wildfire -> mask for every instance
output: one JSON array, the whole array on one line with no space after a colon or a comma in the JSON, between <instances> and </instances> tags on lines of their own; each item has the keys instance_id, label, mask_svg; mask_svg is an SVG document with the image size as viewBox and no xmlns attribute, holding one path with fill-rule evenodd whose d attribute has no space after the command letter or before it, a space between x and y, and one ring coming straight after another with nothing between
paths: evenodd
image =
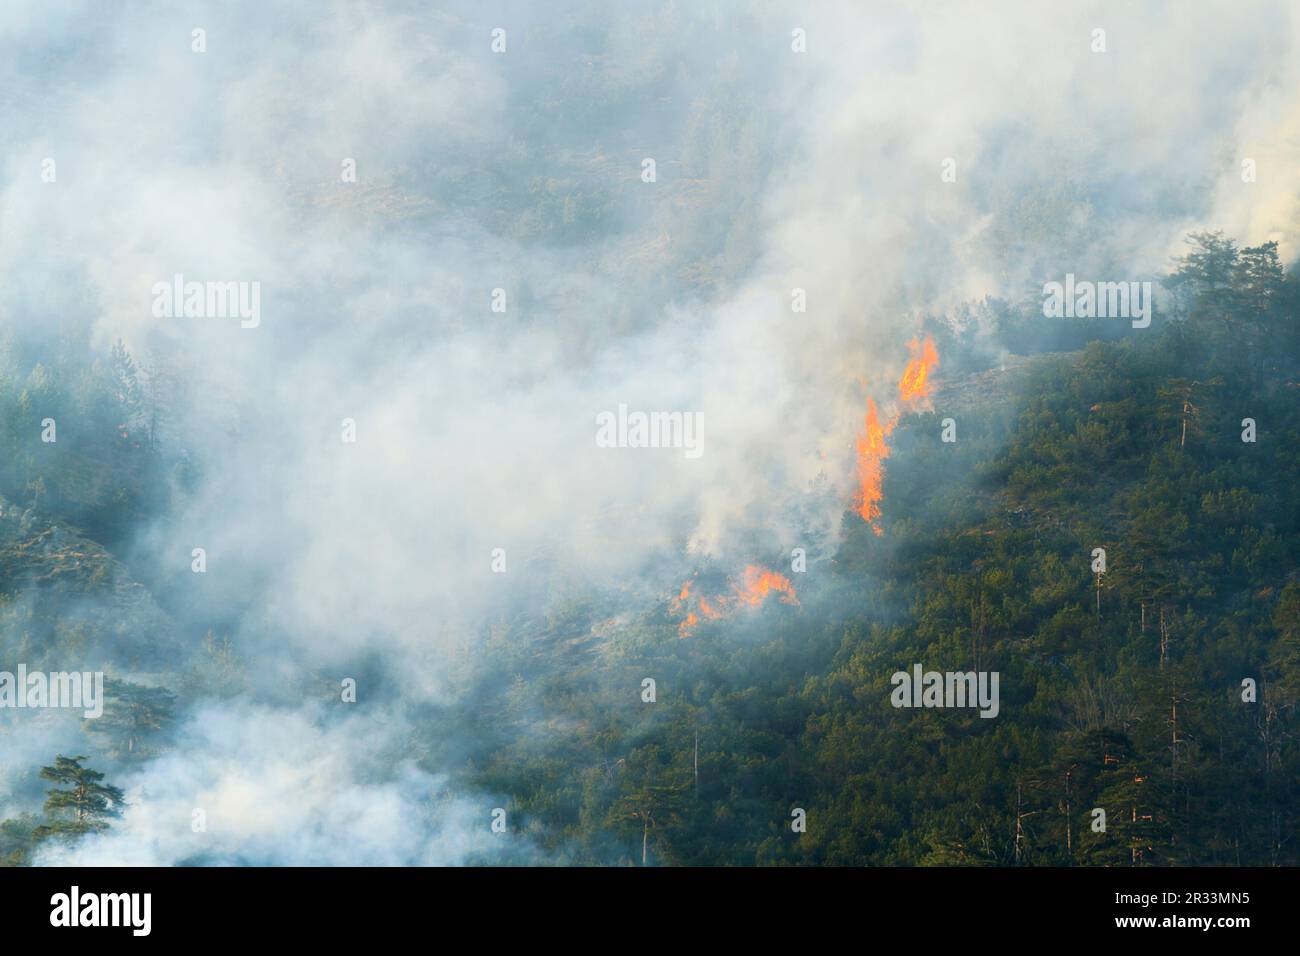
<instances>
[{"instance_id":1,"label":"wildfire","mask_svg":"<svg viewBox=\"0 0 1300 956\"><path fill-rule=\"evenodd\" d=\"M883 499L883 460L889 456L890 450L884 439L892 430L894 422L881 426L878 419L878 412L874 400L868 399L863 432L856 441L859 487L856 505L858 514L871 525L875 534L880 535L884 533L878 522L881 512L880 503Z\"/></svg>"},{"instance_id":2,"label":"wildfire","mask_svg":"<svg viewBox=\"0 0 1300 956\"><path fill-rule=\"evenodd\" d=\"M736 588L736 599L749 606L759 606L771 594L779 594L781 602L798 605L797 597L790 581L785 576L756 565L750 565L745 568L741 581Z\"/></svg>"},{"instance_id":3,"label":"wildfire","mask_svg":"<svg viewBox=\"0 0 1300 956\"><path fill-rule=\"evenodd\" d=\"M897 411L884 425L880 423L877 407L873 399L868 398L863 430L856 440L858 487L854 502L857 513L870 525L877 536L884 534L879 519L882 513L884 467L882 462L891 455L886 439L892 432L900 417ZM930 371L939 365L939 357L932 337L927 335L923 342L914 337L908 344L911 357L898 384L898 402L900 407L911 406L931 396Z\"/></svg>"},{"instance_id":4,"label":"wildfire","mask_svg":"<svg viewBox=\"0 0 1300 956\"><path fill-rule=\"evenodd\" d=\"M904 403L911 403L918 399L928 398L930 394L928 381L930 370L939 365L939 360L934 342L931 336L927 335L923 343L914 338L907 344L912 355L899 382L899 400Z\"/></svg>"},{"instance_id":5,"label":"wildfire","mask_svg":"<svg viewBox=\"0 0 1300 956\"><path fill-rule=\"evenodd\" d=\"M740 607L760 607L769 595L777 595L782 603L795 605L799 603L791 581L783 575L758 565L748 565L733 585L732 593L719 595L711 598L692 594L693 582L689 581L684 584L679 594L671 603L672 611L679 613L686 610L678 626L679 637L689 637L702 621L720 619Z\"/></svg>"}]
</instances>

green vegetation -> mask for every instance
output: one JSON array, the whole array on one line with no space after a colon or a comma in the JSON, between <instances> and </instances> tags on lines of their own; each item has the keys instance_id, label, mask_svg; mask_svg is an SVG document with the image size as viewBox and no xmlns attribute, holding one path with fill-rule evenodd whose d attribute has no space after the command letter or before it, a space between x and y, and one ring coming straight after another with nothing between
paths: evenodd
<instances>
[{"instance_id":1,"label":"green vegetation","mask_svg":"<svg viewBox=\"0 0 1300 956\"><path fill-rule=\"evenodd\" d=\"M48 793L44 808L47 821L33 830L35 839L40 840L52 837L69 838L107 829L109 819L121 816L124 794L118 787L102 783L104 774L82 766L85 756L69 757L58 755L53 765L42 768L41 777L57 784Z\"/></svg>"},{"instance_id":2,"label":"green vegetation","mask_svg":"<svg viewBox=\"0 0 1300 956\"><path fill-rule=\"evenodd\" d=\"M105 774L83 766L86 756L69 757L57 755L53 764L41 768L40 777L56 784L46 792L42 816L27 814L0 822L0 866L19 866L28 864L36 844L49 840L71 842L88 833L105 831L111 826L110 821L120 817L125 802L123 790L103 782Z\"/></svg>"},{"instance_id":3,"label":"green vegetation","mask_svg":"<svg viewBox=\"0 0 1300 956\"><path fill-rule=\"evenodd\" d=\"M1300 863L1300 512L1294 484L1300 471L1300 282L1282 274L1273 245L1239 251L1220 235L1202 234L1170 280L1178 311L1142 334L1019 365L1020 388L964 405L906 419L895 434L885 480L885 537L878 538L850 513L840 554L797 577L804 608L768 607L759 618L706 625L682 641L663 610L559 660L505 637L494 650L494 668L528 676L529 695L506 678L483 679L478 715L490 745L475 759L473 782L509 797L525 831L565 860L641 862L667 864L1128 865ZM971 710L893 709L889 676L916 663L930 670L994 670L1001 674L1001 715L989 721ZM602 634L605 607L597 600L564 612L550 635L557 647L585 629ZM941 445L939 419L958 417L960 441ZM657 680L657 703L639 701L643 676ZM807 834L791 832L793 809L807 810ZM1244 418L1257 422L1258 442L1242 442ZM1106 549L1107 571L1093 575L1091 554ZM1106 832L1093 832L1094 807L1106 811ZM1254 702L1242 700L1247 677L1258 685ZM525 729L541 720L553 731L539 737Z\"/></svg>"},{"instance_id":4,"label":"green vegetation","mask_svg":"<svg viewBox=\"0 0 1300 956\"><path fill-rule=\"evenodd\" d=\"M9 339L0 339L0 494L13 507L37 511L48 518L72 525L110 549L134 530L142 519L167 503L166 487L154 436L156 423L134 362L120 342L103 358L60 344L52 362L43 351L44 363ZM33 436L44 435L53 419L52 441L34 441Z\"/></svg>"},{"instance_id":5,"label":"green vegetation","mask_svg":"<svg viewBox=\"0 0 1300 956\"><path fill-rule=\"evenodd\" d=\"M1121 335L1092 321L1054 333L1033 307L983 302L979 324L932 323L950 385L930 411L903 419L890 438L881 537L847 511L839 550L792 575L801 600L702 624L683 640L668 601L637 618L619 595L565 596L528 619L496 623L461 688L460 703L429 714L427 735L410 746L426 768L505 801L513 829L558 862L653 864L1058 865L1300 865L1300 497L1300 278L1281 269L1273 243L1241 250L1220 234L1197 234L1166 285L1173 303L1149 329ZM118 560L133 530L166 510L184 475L169 475L135 365L120 345L105 360L69 356L44 365L9 342L0 351L0 653L36 668L106 647L157 670L159 687L111 679L105 714L82 729L112 774L166 748L178 692L232 698L248 690L242 662L221 626L171 660L167 618ZM60 756L39 774L53 783L44 811L0 822L0 864L28 863L36 841L102 831L120 811L123 794L75 757ZM928 671L998 671L1001 713L985 720L972 710L894 709L890 675L919 663ZM564 183L546 184L555 204L532 228L553 230L570 222ZM45 417L57 420L58 443L34 443ZM958 420L958 442L938 441L943 417ZM657 701L641 701L644 678L656 680ZM791 831L794 810L807 811L807 832ZM998 352L1007 369L989 369L989 342ZM1243 442L1244 419L1253 419L1258 441ZM1091 568L1096 548L1106 551L1105 573ZM1096 808L1106 811L1106 832L1093 829ZM754 556L777 568L788 555ZM1075 351L1034 354L1063 342Z\"/></svg>"}]
</instances>

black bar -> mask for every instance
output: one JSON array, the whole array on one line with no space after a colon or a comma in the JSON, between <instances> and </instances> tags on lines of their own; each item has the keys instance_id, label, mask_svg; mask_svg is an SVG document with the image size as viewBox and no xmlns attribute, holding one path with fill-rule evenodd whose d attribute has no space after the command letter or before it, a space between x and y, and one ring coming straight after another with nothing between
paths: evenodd
<instances>
[{"instance_id":1,"label":"black bar","mask_svg":"<svg viewBox=\"0 0 1300 956\"><path fill-rule=\"evenodd\" d=\"M1251 931L1285 932L1294 922L1295 869L689 869L371 869L235 868L125 869L97 868L0 870L0 907L7 940L36 936L54 940L76 930L81 936L171 942L372 942L458 927L490 940L531 937L534 945L600 930L600 939L647 939L703 921L728 940L788 931L847 932L856 939L923 943L930 933L959 933L973 941L1010 943L1022 933L1050 933L1059 939L1179 938L1192 933L1229 945ZM53 898L76 885L82 904L92 894L150 894L148 936L137 936L131 925L112 927L52 926ZM1187 925L1207 918L1212 921L1246 919L1246 925ZM1119 925L1133 919L1154 921L1153 925Z\"/></svg>"}]
</instances>

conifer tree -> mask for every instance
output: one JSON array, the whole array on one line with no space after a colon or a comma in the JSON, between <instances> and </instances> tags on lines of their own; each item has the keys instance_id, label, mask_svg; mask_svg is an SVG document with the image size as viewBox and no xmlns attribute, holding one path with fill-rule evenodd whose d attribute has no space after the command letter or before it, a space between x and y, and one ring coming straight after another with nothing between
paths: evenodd
<instances>
[{"instance_id":1,"label":"conifer tree","mask_svg":"<svg viewBox=\"0 0 1300 956\"><path fill-rule=\"evenodd\" d=\"M119 788L102 782L105 774L82 766L85 756L68 757L57 755L54 765L41 768L40 777L54 782L56 786L48 790L44 808L48 822L36 828L34 835L38 840L50 837L73 837L89 832L100 832L109 828L108 819L121 817L121 808L124 804L124 794Z\"/></svg>"}]
</instances>

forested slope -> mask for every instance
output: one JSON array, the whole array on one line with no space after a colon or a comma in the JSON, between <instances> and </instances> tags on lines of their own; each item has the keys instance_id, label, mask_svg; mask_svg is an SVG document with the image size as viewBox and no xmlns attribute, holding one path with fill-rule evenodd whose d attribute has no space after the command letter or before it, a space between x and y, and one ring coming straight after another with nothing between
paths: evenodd
<instances>
[{"instance_id":1,"label":"forested slope","mask_svg":"<svg viewBox=\"0 0 1300 956\"><path fill-rule=\"evenodd\" d=\"M1297 282L1283 276L1272 247L1240 251L1219 235L1200 235L1170 280L1179 311L1141 334L1066 354L1014 360L1015 374L990 371L960 377L936 395L934 412L903 420L886 469L883 536L846 512L846 538L835 560L797 576L803 607L774 606L756 619L709 624L685 640L654 614L620 631L583 663L485 694L484 714L498 741L475 770L479 782L511 795L538 835L571 860L641 859L671 864L1295 864L1300 861L1300 579L1300 452ZM918 664L936 671L999 671L1002 709L994 720L971 711L894 709L889 676ZM563 731L540 740L513 732L540 712ZM564 626L577 630L602 616L600 606L572 609ZM645 705L636 692L647 674L657 681L658 701ZM957 442L939 441L941 418L957 421ZM807 833L792 832L793 809L807 811ZM1106 552L1106 573L1092 573L1096 548ZM1106 831L1094 830L1095 807L1106 810ZM1255 421L1256 441L1242 441L1247 418ZM1003 328L1010 341L1023 311Z\"/></svg>"},{"instance_id":2,"label":"forested slope","mask_svg":"<svg viewBox=\"0 0 1300 956\"><path fill-rule=\"evenodd\" d=\"M885 467L880 535L845 503L841 537L831 555L810 545L807 570L790 569L799 600L777 601L683 631L671 587L654 607L576 584L553 592L546 606L488 621L470 659L448 662L456 683L443 706L423 705L405 758L506 806L514 831L550 862L657 864L1135 865L1300 863L1300 495L1300 282L1278 266L1275 246L1240 250L1220 235L1198 235L1168 281L1169 307L1150 328L1097 341L1072 328L1056 353L1026 354L1035 307L986 302L980 329L937 316L927 324L945 359L930 408L899 420ZM85 722L81 743L90 765L122 772L168 749L174 707L245 688L245 666L226 639L191 625L181 634L128 566L132 536L168 511L195 477L187 460L157 440L159 407L122 347L103 358L8 344L0 350L0 645L7 664L101 666L113 682L104 719ZM933 671L997 671L999 711L894 708L890 676L918 665ZM28 861L41 815L23 811L0 826L0 858ZM11 792L39 803L39 769L54 753L8 768ZM337 697L333 682L308 673L278 691L283 699ZM691 580L703 588L734 570L703 563ZM791 554L775 545L757 560L788 569ZM58 442L34 442L45 417L57 421ZM0 728L16 744L26 726L8 719ZM956 442L941 441L944 418L956 424Z\"/></svg>"}]
</instances>

